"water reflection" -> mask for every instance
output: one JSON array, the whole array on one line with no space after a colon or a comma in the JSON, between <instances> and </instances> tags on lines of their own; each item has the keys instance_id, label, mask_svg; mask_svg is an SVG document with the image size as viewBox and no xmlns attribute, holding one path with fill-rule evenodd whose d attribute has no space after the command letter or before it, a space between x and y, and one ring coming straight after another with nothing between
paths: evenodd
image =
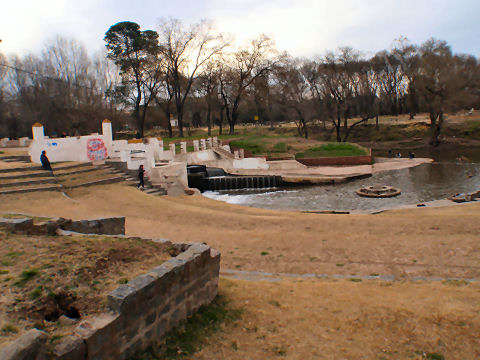
<instances>
[{"instance_id":1,"label":"water reflection","mask_svg":"<svg viewBox=\"0 0 480 360\"><path fill-rule=\"evenodd\" d=\"M376 174L371 177L344 184L307 187L291 189L283 189L279 191L229 191L204 193L208 197L232 203L268 209L311 210L371 210L425 202L445 198L456 193L462 193L480 190L480 164L468 163L442 162L443 163L425 164L412 168ZM394 198L378 199L374 198L364 198L355 194L355 190L364 185L367 186L372 184L389 185L400 189L402 194Z\"/></svg>"}]
</instances>

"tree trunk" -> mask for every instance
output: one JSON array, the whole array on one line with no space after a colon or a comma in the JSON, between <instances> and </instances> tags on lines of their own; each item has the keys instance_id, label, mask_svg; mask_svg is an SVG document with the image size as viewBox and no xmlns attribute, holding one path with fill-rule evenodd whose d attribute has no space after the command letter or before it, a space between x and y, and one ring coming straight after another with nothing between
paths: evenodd
<instances>
[{"instance_id":1,"label":"tree trunk","mask_svg":"<svg viewBox=\"0 0 480 360\"><path fill-rule=\"evenodd\" d=\"M236 112L237 111L232 111L231 118L231 120L229 122L229 135L234 135L234 129L238 115ZM227 117L228 119L228 116Z\"/></svg>"},{"instance_id":2,"label":"tree trunk","mask_svg":"<svg viewBox=\"0 0 480 360\"><path fill-rule=\"evenodd\" d=\"M432 135L430 141L430 145L434 146L438 146L440 144L439 137L443 123L444 119L444 116L442 111L441 111L437 114L430 114L432 133Z\"/></svg>"},{"instance_id":3,"label":"tree trunk","mask_svg":"<svg viewBox=\"0 0 480 360\"><path fill-rule=\"evenodd\" d=\"M338 123L335 123L335 120L334 123L336 132L336 136L337 142L341 142L341 119L339 114L337 119Z\"/></svg>"},{"instance_id":4,"label":"tree trunk","mask_svg":"<svg viewBox=\"0 0 480 360\"><path fill-rule=\"evenodd\" d=\"M376 117L376 121L375 128L378 132L379 128L379 116L377 113Z\"/></svg>"},{"instance_id":5,"label":"tree trunk","mask_svg":"<svg viewBox=\"0 0 480 360\"><path fill-rule=\"evenodd\" d=\"M169 137L172 138L173 136L173 130L169 119L168 121L168 127L167 125L168 129Z\"/></svg>"},{"instance_id":6,"label":"tree trunk","mask_svg":"<svg viewBox=\"0 0 480 360\"><path fill-rule=\"evenodd\" d=\"M177 116L179 133L179 137L184 137L183 130L183 107L177 105Z\"/></svg>"},{"instance_id":7,"label":"tree trunk","mask_svg":"<svg viewBox=\"0 0 480 360\"><path fill-rule=\"evenodd\" d=\"M308 132L307 125L304 119L301 119L303 126L302 124L303 128L304 134L305 139L308 139Z\"/></svg>"},{"instance_id":8,"label":"tree trunk","mask_svg":"<svg viewBox=\"0 0 480 360\"><path fill-rule=\"evenodd\" d=\"M207 119L208 135L210 138L211 134L211 106L209 102L207 105Z\"/></svg>"}]
</instances>

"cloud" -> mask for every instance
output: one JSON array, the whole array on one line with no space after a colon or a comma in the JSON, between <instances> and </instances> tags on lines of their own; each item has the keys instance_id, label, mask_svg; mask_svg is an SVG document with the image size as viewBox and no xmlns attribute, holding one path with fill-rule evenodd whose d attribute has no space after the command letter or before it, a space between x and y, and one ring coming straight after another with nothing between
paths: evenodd
<instances>
[{"instance_id":1,"label":"cloud","mask_svg":"<svg viewBox=\"0 0 480 360\"><path fill-rule=\"evenodd\" d=\"M477 17L480 12L480 2L473 0L405 0L401 1L387 0L299 0L295 1L279 0L209 0L199 1L189 0L179 1L138 0L134 3L126 0L24 0L4 1L0 10L0 52L21 54L40 51L48 39L58 35L74 38L82 42L92 51L103 47L103 36L110 26L117 22L126 20L138 22L143 29L155 29L159 17L175 17L188 23L205 18L213 20L220 31L235 34L238 44L257 37L262 33L273 36L280 50L285 50L296 56L310 56L348 45L368 53L387 48L394 39L402 35L419 44L432 36L447 40L455 51L480 55L480 46L478 42L480 27Z\"/></svg>"}]
</instances>

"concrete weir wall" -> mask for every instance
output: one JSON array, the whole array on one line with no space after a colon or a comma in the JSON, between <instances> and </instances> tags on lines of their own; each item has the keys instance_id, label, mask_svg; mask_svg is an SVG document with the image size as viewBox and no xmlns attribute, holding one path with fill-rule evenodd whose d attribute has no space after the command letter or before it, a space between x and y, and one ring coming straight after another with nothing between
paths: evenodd
<instances>
[{"instance_id":1,"label":"concrete weir wall","mask_svg":"<svg viewBox=\"0 0 480 360\"><path fill-rule=\"evenodd\" d=\"M136 353L160 342L165 334L197 311L200 306L210 303L217 294L220 263L220 253L206 245L196 243L190 245L184 252L148 272L119 287L108 295L108 312L84 320L77 327L73 335L67 337L52 350L49 346L48 336L44 332L34 329L27 332L14 342L0 350L0 359L5 360L55 359L60 360L127 359Z\"/></svg>"}]
</instances>

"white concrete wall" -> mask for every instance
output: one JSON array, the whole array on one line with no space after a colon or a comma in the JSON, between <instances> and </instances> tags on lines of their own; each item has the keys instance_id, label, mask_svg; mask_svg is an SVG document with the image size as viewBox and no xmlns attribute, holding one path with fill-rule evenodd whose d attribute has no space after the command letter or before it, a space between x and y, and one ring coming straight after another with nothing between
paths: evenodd
<instances>
[{"instance_id":1,"label":"white concrete wall","mask_svg":"<svg viewBox=\"0 0 480 360\"><path fill-rule=\"evenodd\" d=\"M111 122L103 122L102 125L105 134L101 135L97 134L92 134L87 136L59 138L50 138L43 136L43 126L36 126L32 127L34 138L29 148L29 154L33 163L40 163L41 152L45 150L50 162L71 161L84 162L88 162L106 159L109 155L113 153L113 147L111 127Z\"/></svg>"},{"instance_id":2,"label":"white concrete wall","mask_svg":"<svg viewBox=\"0 0 480 360\"><path fill-rule=\"evenodd\" d=\"M217 159L217 158L213 150L202 150L195 152L187 153L187 162L190 164L198 164L202 163L206 161L213 161Z\"/></svg>"},{"instance_id":3,"label":"white concrete wall","mask_svg":"<svg viewBox=\"0 0 480 360\"><path fill-rule=\"evenodd\" d=\"M90 135L88 136L60 138L46 138L42 140L33 140L29 149L29 154L31 157L31 161L35 163L40 163L41 152L45 150L50 162L70 161L87 162L106 159L112 150L112 146L109 150L103 135Z\"/></svg>"},{"instance_id":4,"label":"white concrete wall","mask_svg":"<svg viewBox=\"0 0 480 360\"><path fill-rule=\"evenodd\" d=\"M160 166L156 167L150 169L149 173L147 174L153 184L163 185L170 182L174 180L178 181L184 188L188 188L188 182L186 164L185 162L172 162L167 165Z\"/></svg>"}]
</instances>

